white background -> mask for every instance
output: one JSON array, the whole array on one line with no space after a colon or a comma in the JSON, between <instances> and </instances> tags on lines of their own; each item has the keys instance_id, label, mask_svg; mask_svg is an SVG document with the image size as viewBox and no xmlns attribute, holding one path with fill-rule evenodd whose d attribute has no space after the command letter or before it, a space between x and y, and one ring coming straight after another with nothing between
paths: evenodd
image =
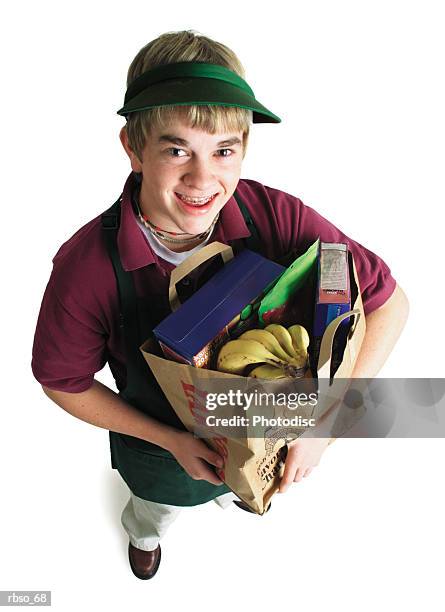
<instances>
[{"instance_id":1,"label":"white background","mask_svg":"<svg viewBox=\"0 0 445 612\"><path fill-rule=\"evenodd\" d=\"M254 125L242 175L299 196L349 235L383 257L411 302L410 322L380 375L387 377L442 377L442 315L433 324L433 312L440 311L445 297L441 277L444 192L444 23L442 2L314 0L301 2L127 2L16 2L3 9L1 31L2 81L2 349L0 589L52 589L55 610L104 609L263 610L287 607L305 610L443 610L443 468L443 440L345 440L331 446L310 478L274 498L272 511L262 519L233 508L223 511L212 503L184 511L163 541L163 559L157 576L150 582L138 581L130 572L126 558L127 539L118 521L127 497L125 485L109 465L107 433L71 417L45 397L30 371L32 340L40 303L56 250L75 231L110 205L120 192L130 167L117 136L124 120L115 114L123 102L127 66L142 46L165 31L194 29L229 45L240 57L258 99L284 120L280 125ZM98 378L113 387L108 368Z\"/></svg>"}]
</instances>

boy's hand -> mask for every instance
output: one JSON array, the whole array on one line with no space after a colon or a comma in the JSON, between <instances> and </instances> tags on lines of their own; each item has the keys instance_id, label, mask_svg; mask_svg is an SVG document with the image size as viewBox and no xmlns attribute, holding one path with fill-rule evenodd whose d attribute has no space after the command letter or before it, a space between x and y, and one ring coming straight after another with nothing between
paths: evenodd
<instances>
[{"instance_id":1,"label":"boy's hand","mask_svg":"<svg viewBox=\"0 0 445 612\"><path fill-rule=\"evenodd\" d=\"M174 444L170 451L175 457L178 462L193 479L200 480L206 480L212 484L217 485L223 484L209 464L219 467L223 467L224 463L220 455L211 449L200 439L195 437L189 432L185 432L179 431Z\"/></svg>"},{"instance_id":2,"label":"boy's hand","mask_svg":"<svg viewBox=\"0 0 445 612\"><path fill-rule=\"evenodd\" d=\"M279 492L282 493L286 492L292 482L299 482L311 473L313 467L317 466L324 451L329 444L330 438L299 438L288 443L288 451L285 463L285 469L280 484Z\"/></svg>"}]
</instances>

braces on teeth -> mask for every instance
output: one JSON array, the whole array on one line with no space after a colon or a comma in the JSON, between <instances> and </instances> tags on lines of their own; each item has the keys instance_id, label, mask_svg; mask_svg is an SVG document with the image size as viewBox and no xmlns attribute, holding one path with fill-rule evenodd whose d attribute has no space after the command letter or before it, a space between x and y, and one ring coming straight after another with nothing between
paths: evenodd
<instances>
[{"instance_id":1,"label":"braces on teeth","mask_svg":"<svg viewBox=\"0 0 445 612\"><path fill-rule=\"evenodd\" d=\"M195 204L202 204L206 203L215 197L216 193L206 198L193 198L186 196L182 194L177 194L180 199L186 202L194 203Z\"/></svg>"}]
</instances>

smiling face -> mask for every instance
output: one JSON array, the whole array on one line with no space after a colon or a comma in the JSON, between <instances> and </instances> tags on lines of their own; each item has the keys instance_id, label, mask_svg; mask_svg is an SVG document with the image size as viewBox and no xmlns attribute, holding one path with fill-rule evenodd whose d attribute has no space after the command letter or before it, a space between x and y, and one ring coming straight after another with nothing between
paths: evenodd
<instances>
[{"instance_id":1,"label":"smiling face","mask_svg":"<svg viewBox=\"0 0 445 612\"><path fill-rule=\"evenodd\" d=\"M198 234L208 229L217 214L230 198L235 190L240 177L243 154L243 132L236 132L211 134L184 124L179 115L165 127L152 129L142 152L141 162L128 145L125 127L121 132L121 141L130 158L133 171L142 173L140 204L142 211L153 224L166 231L179 233Z\"/></svg>"}]
</instances>

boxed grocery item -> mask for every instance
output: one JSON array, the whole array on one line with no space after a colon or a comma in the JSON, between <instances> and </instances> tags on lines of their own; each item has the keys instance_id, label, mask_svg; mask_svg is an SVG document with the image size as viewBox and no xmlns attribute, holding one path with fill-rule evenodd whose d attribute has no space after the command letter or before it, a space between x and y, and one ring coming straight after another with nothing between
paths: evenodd
<instances>
[{"instance_id":1,"label":"boxed grocery item","mask_svg":"<svg viewBox=\"0 0 445 612\"><path fill-rule=\"evenodd\" d=\"M351 303L350 294L350 286L348 262L348 248L346 244L340 243L329 243L321 242L319 247L318 280L315 301L315 308L313 332L315 337L321 337L331 321L342 314L350 310ZM341 322L343 326L347 325L347 319Z\"/></svg>"},{"instance_id":2,"label":"boxed grocery item","mask_svg":"<svg viewBox=\"0 0 445 612\"><path fill-rule=\"evenodd\" d=\"M246 249L230 260L177 310L163 320L153 331L154 335L159 342L165 356L170 359L198 367L210 368L214 366L214 360L220 346L227 340L232 329L244 319L248 317L264 293L281 276L285 268L252 251Z\"/></svg>"},{"instance_id":3,"label":"boxed grocery item","mask_svg":"<svg viewBox=\"0 0 445 612\"><path fill-rule=\"evenodd\" d=\"M351 293L348 248L345 243L330 243L320 242L314 310L313 335L311 350L313 368L318 359L322 337L330 323L345 313L351 310ZM350 318L346 317L341 320L333 340L331 369L330 376L334 374L340 365L346 344L347 336L350 326Z\"/></svg>"}]
</instances>

